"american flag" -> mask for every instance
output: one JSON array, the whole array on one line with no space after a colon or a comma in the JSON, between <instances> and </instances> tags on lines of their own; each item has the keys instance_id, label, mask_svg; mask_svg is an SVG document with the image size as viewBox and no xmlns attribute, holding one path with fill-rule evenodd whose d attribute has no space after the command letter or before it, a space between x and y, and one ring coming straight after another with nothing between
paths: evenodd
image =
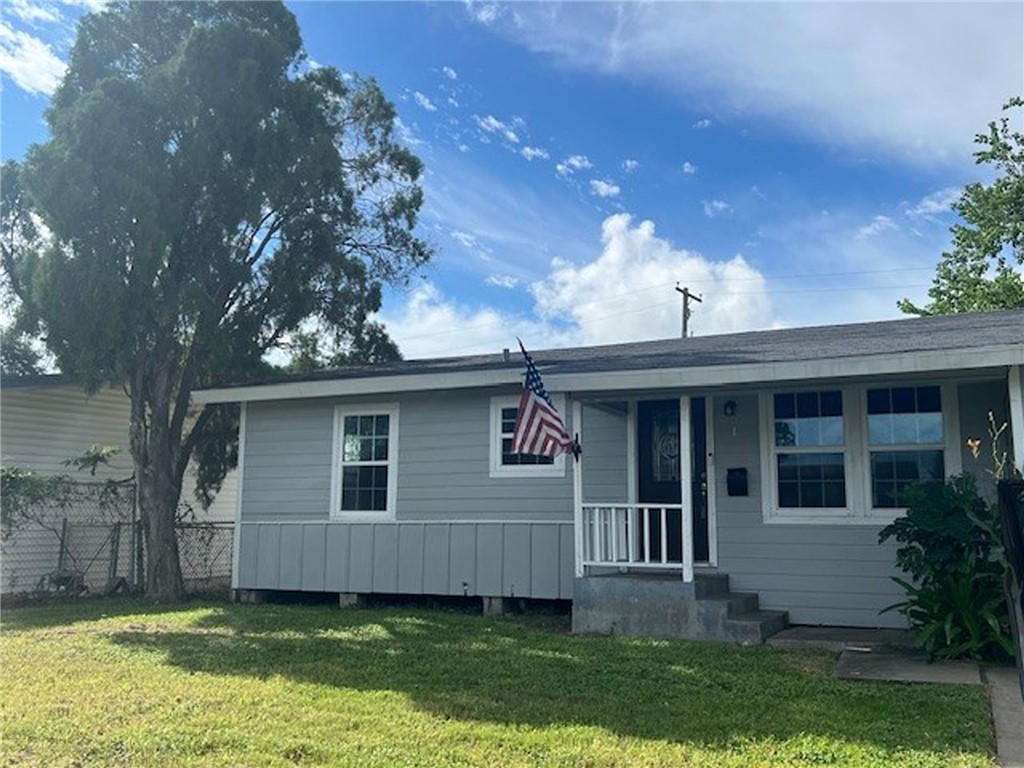
<instances>
[{"instance_id":1,"label":"american flag","mask_svg":"<svg viewBox=\"0 0 1024 768\"><path fill-rule=\"evenodd\" d=\"M579 442L570 436L561 417L554 406L533 361L520 340L519 345L526 362L526 373L523 392L520 401L514 430L512 449L515 453L549 456L554 457L563 453L572 453L577 457L580 452Z\"/></svg>"}]
</instances>

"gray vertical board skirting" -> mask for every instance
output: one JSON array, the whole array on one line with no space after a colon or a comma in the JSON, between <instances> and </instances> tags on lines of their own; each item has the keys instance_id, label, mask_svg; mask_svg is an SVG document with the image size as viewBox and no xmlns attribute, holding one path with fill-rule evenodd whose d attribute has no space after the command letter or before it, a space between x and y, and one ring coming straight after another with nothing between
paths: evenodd
<instances>
[{"instance_id":1,"label":"gray vertical board skirting","mask_svg":"<svg viewBox=\"0 0 1024 768\"><path fill-rule=\"evenodd\" d=\"M397 592L405 594L421 594L424 590L425 526L421 524L409 524L397 526L398 542L398 569Z\"/></svg>"},{"instance_id":2,"label":"gray vertical board skirting","mask_svg":"<svg viewBox=\"0 0 1024 768\"><path fill-rule=\"evenodd\" d=\"M373 593L373 557L374 533L372 524L352 524L350 528L349 564L348 575L349 580L348 591L355 593Z\"/></svg>"},{"instance_id":3,"label":"gray vertical board skirting","mask_svg":"<svg viewBox=\"0 0 1024 768\"><path fill-rule=\"evenodd\" d=\"M504 524L503 529L503 551L502 555L503 573L502 594L514 597L533 594L531 582L531 545L530 526L525 524Z\"/></svg>"},{"instance_id":4,"label":"gray vertical board skirting","mask_svg":"<svg viewBox=\"0 0 1024 768\"><path fill-rule=\"evenodd\" d=\"M544 599L555 599L559 597L559 568L560 534L562 526L538 526L529 526L530 570L529 574L530 594L534 597Z\"/></svg>"},{"instance_id":5,"label":"gray vertical board skirting","mask_svg":"<svg viewBox=\"0 0 1024 768\"><path fill-rule=\"evenodd\" d=\"M575 577L575 548L574 525L557 525L557 535L559 539L559 555L557 559L559 572L559 587L558 598L563 599L572 599L574 593Z\"/></svg>"},{"instance_id":6,"label":"gray vertical board skirting","mask_svg":"<svg viewBox=\"0 0 1024 768\"><path fill-rule=\"evenodd\" d=\"M259 526L257 550L257 565L255 581L255 589L278 589L280 542L280 523Z\"/></svg>"},{"instance_id":7,"label":"gray vertical board skirting","mask_svg":"<svg viewBox=\"0 0 1024 768\"><path fill-rule=\"evenodd\" d=\"M350 592L349 581L351 526L345 525L327 525L325 534L326 550L325 579L324 590L330 592Z\"/></svg>"},{"instance_id":8,"label":"gray vertical board skirting","mask_svg":"<svg viewBox=\"0 0 1024 768\"><path fill-rule=\"evenodd\" d=\"M503 526L499 524L481 524L476 526L477 541L475 554L477 562L476 573L477 582L476 595L498 596L502 594L502 540Z\"/></svg>"},{"instance_id":9,"label":"gray vertical board skirting","mask_svg":"<svg viewBox=\"0 0 1024 768\"><path fill-rule=\"evenodd\" d=\"M255 588L257 580L257 564L259 527L251 525L241 525L237 534L239 538L239 547L238 588Z\"/></svg>"},{"instance_id":10,"label":"gray vertical board skirting","mask_svg":"<svg viewBox=\"0 0 1024 768\"><path fill-rule=\"evenodd\" d=\"M450 574L448 595L475 595L480 594L477 590L477 582L476 567L477 563L476 548L476 526L472 524L451 524L450 529L450 543L449 547L450 561Z\"/></svg>"},{"instance_id":11,"label":"gray vertical board skirting","mask_svg":"<svg viewBox=\"0 0 1024 768\"><path fill-rule=\"evenodd\" d=\"M353 523L308 521L289 523L244 523L240 526L239 589L289 590L364 593L458 595L551 599L572 597L573 571L573 527L571 523L477 523L421 522Z\"/></svg>"},{"instance_id":12,"label":"gray vertical board skirting","mask_svg":"<svg viewBox=\"0 0 1024 768\"><path fill-rule=\"evenodd\" d=\"M398 572L399 568L398 553L398 526L391 524L373 524L373 580L371 592L380 593L398 593Z\"/></svg>"},{"instance_id":13,"label":"gray vertical board skirting","mask_svg":"<svg viewBox=\"0 0 1024 768\"><path fill-rule=\"evenodd\" d=\"M427 594L448 594L450 589L450 581L449 577L451 561L450 554L451 530L453 525L445 523L424 526L423 537L423 576L422 593Z\"/></svg>"},{"instance_id":14,"label":"gray vertical board skirting","mask_svg":"<svg viewBox=\"0 0 1024 768\"><path fill-rule=\"evenodd\" d=\"M283 590L302 590L302 564L304 555L303 526L298 524L288 523L281 526L279 550L279 564L278 587Z\"/></svg>"},{"instance_id":15,"label":"gray vertical board skirting","mask_svg":"<svg viewBox=\"0 0 1024 768\"><path fill-rule=\"evenodd\" d=\"M303 532L301 571L301 591L326 591L327 524L311 524L302 526Z\"/></svg>"}]
</instances>

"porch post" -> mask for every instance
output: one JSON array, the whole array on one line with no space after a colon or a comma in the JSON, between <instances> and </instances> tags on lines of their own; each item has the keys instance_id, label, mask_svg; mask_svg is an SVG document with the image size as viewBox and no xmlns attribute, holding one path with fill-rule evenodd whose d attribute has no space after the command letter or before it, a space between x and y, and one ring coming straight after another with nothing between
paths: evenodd
<instances>
[{"instance_id":1,"label":"porch post","mask_svg":"<svg viewBox=\"0 0 1024 768\"><path fill-rule=\"evenodd\" d=\"M1021 365L1010 366L1008 376L1009 404L1009 419L1011 427L1013 464L1020 472L1024 474L1024 372Z\"/></svg>"},{"instance_id":2,"label":"porch post","mask_svg":"<svg viewBox=\"0 0 1024 768\"><path fill-rule=\"evenodd\" d=\"M582 473L583 457L582 452L575 460L566 457L573 465L574 532L575 549L575 576L581 579L584 575L583 558L584 532L582 503L583 499L582 486ZM581 444L583 440L582 429L582 403L576 399L572 400L572 429L580 438Z\"/></svg>"},{"instance_id":3,"label":"porch post","mask_svg":"<svg viewBox=\"0 0 1024 768\"><path fill-rule=\"evenodd\" d=\"M679 410L680 416L679 431L680 493L682 509L681 518L682 532L682 569L684 582L693 582L693 531L692 466L691 420L690 399L689 395L682 395L679 401Z\"/></svg>"}]
</instances>

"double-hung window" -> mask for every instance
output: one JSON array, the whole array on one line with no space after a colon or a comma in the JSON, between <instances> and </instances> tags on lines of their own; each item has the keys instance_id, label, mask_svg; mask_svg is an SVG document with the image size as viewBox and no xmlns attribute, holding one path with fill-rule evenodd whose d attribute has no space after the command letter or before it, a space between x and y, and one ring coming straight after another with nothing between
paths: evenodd
<instances>
[{"instance_id":1,"label":"double-hung window","mask_svg":"<svg viewBox=\"0 0 1024 768\"><path fill-rule=\"evenodd\" d=\"M919 385L881 386L867 385L809 391L782 391L762 396L762 500L764 520L779 522L834 522L874 523L895 518L903 508L901 492L913 484L944 480L947 475L960 471L959 427L955 407L955 388L951 385Z\"/></svg>"},{"instance_id":2,"label":"double-hung window","mask_svg":"<svg viewBox=\"0 0 1024 768\"><path fill-rule=\"evenodd\" d=\"M907 386L889 388L869 388L866 393L867 431L870 454L871 506L875 508L894 508L902 506L899 497L901 491L912 484L945 479L944 457L945 443L940 386Z\"/></svg>"},{"instance_id":3,"label":"double-hung window","mask_svg":"<svg viewBox=\"0 0 1024 768\"><path fill-rule=\"evenodd\" d=\"M565 455L554 457L516 453L512 450L514 430L517 417L520 397L516 396L499 396L491 399L490 430L490 477L565 477ZM556 408L564 419L565 409L564 398L553 394L552 398Z\"/></svg>"},{"instance_id":4,"label":"double-hung window","mask_svg":"<svg viewBox=\"0 0 1024 768\"><path fill-rule=\"evenodd\" d=\"M335 409L334 440L334 473L332 485L332 516L346 518L356 516L379 517L394 517L397 484L396 461L397 449L398 407L395 403L386 405L340 406Z\"/></svg>"},{"instance_id":5,"label":"double-hung window","mask_svg":"<svg viewBox=\"0 0 1024 768\"><path fill-rule=\"evenodd\" d=\"M844 423L842 391L837 390L776 393L773 397L772 430L773 436L772 455L776 492L774 502L778 509L846 510L847 504L846 467L846 431Z\"/></svg>"}]
</instances>

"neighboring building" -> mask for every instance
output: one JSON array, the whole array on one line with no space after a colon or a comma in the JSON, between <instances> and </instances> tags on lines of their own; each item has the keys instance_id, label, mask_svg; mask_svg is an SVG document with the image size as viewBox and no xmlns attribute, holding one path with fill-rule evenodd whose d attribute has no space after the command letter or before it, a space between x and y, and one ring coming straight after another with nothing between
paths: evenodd
<instances>
[{"instance_id":1,"label":"neighboring building","mask_svg":"<svg viewBox=\"0 0 1024 768\"><path fill-rule=\"evenodd\" d=\"M47 476L65 475L82 482L129 479L133 474L129 445L130 400L122 389L107 387L90 396L79 386L58 375L3 377L0 383L0 461L6 466L14 466ZM52 533L33 528L15 533L3 542L1 593L32 589L42 576L54 570L58 561L59 541ZM203 510L194 495L194 472L190 470L182 491L181 501L190 505L198 522L229 522L234 520L237 484L236 474L230 473L209 510ZM64 466L65 460L82 455L94 444L116 446L122 449L107 465L98 465L95 476ZM96 532L81 543L89 561L103 545L101 534ZM91 519L89 509L56 511L82 524ZM90 575L93 589L107 576L94 562Z\"/></svg>"},{"instance_id":2,"label":"neighboring building","mask_svg":"<svg viewBox=\"0 0 1024 768\"><path fill-rule=\"evenodd\" d=\"M234 589L481 596L492 606L512 597L572 600L576 630L759 641L789 621L801 624L901 626L902 616L879 611L899 599L892 542L879 545L878 530L900 514L892 495L905 484L983 469L964 446L967 437L986 437L987 411L1010 423L1019 467L1024 443L1024 310L962 315L532 352L548 389L584 449L581 459L542 460L508 453L524 367L519 354L424 360L295 376L196 392L196 402L242 402L240 477L233 580Z\"/></svg>"}]
</instances>

